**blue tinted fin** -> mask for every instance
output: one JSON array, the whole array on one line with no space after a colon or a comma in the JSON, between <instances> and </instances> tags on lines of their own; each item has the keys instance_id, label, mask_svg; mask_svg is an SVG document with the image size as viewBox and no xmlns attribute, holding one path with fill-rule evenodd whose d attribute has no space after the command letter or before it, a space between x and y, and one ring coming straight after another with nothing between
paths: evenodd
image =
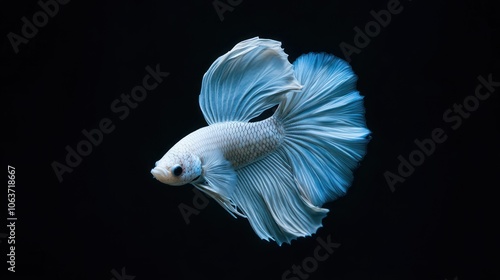
<instances>
[{"instance_id":1,"label":"blue tinted fin","mask_svg":"<svg viewBox=\"0 0 500 280\"><path fill-rule=\"evenodd\" d=\"M282 48L280 42L256 37L238 43L234 48L217 59L206 72L203 78L199 102L203 114L208 124L230 121L248 121L258 116L264 111L278 104L285 93L302 88L294 77L292 66Z\"/></svg>"},{"instance_id":2,"label":"blue tinted fin","mask_svg":"<svg viewBox=\"0 0 500 280\"><path fill-rule=\"evenodd\" d=\"M322 220L327 214L328 210L314 206L306 199L291 171L287 157L282 150L278 150L265 158L237 170L238 179L236 188L231 198L234 203L248 219L256 234L262 239L275 241L280 245L285 242L289 243L294 239L315 233L318 228L322 226Z\"/></svg>"},{"instance_id":3,"label":"blue tinted fin","mask_svg":"<svg viewBox=\"0 0 500 280\"><path fill-rule=\"evenodd\" d=\"M234 191L235 187L236 187L237 175L231 164L223 155L219 150L214 150L206 153L204 160L202 163L202 178L191 184L196 187L214 199L225 209L235 217L235 214L242 215L238 211L233 202L229 198Z\"/></svg>"},{"instance_id":4,"label":"blue tinted fin","mask_svg":"<svg viewBox=\"0 0 500 280\"><path fill-rule=\"evenodd\" d=\"M294 63L295 75L304 88L299 92L288 93L285 100L281 103L274 115L283 124L286 136L283 147L289 158L289 162L306 198L314 205L321 206L326 202L331 201L345 194L353 179L353 171L365 154L370 132L366 127L363 103L363 98L356 89L356 77L348 63L332 55L311 53L300 56Z\"/></svg>"}]
</instances>

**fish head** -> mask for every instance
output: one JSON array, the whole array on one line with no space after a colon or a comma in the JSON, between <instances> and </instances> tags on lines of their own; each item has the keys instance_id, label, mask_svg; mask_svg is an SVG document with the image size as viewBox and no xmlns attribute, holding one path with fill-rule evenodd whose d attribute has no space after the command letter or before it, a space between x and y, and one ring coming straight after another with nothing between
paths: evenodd
<instances>
[{"instance_id":1,"label":"fish head","mask_svg":"<svg viewBox=\"0 0 500 280\"><path fill-rule=\"evenodd\" d=\"M192 153L184 152L169 151L165 156L155 163L155 167L151 171L152 175L161 182L173 186L178 186L190 183L197 180L202 175L202 166L200 158Z\"/></svg>"}]
</instances>

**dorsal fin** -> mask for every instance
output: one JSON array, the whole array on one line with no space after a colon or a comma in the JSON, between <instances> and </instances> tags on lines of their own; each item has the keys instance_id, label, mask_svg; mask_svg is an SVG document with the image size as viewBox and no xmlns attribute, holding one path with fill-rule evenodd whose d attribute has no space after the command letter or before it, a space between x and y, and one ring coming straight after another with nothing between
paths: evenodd
<instances>
[{"instance_id":1,"label":"dorsal fin","mask_svg":"<svg viewBox=\"0 0 500 280\"><path fill-rule=\"evenodd\" d=\"M281 47L281 43L277 41L255 37L238 43L235 47L215 61L207 71L203 78L201 92L199 98L200 107L208 124L230 121L241 121L246 122L260 115L261 113L279 103L283 95L291 91L298 90L302 87L294 76L292 66L287 59L287 55Z\"/></svg>"}]
</instances>

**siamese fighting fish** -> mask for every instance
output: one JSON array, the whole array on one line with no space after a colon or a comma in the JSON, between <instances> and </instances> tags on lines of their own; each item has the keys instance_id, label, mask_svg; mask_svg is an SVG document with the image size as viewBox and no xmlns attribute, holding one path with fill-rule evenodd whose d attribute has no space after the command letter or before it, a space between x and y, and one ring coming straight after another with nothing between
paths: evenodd
<instances>
[{"instance_id":1,"label":"siamese fighting fish","mask_svg":"<svg viewBox=\"0 0 500 280\"><path fill-rule=\"evenodd\" d=\"M215 60L203 76L199 98L199 106L208 125L185 136L157 161L151 172L156 179L171 186L192 185L215 200L234 217L239 216L247 219L258 237L267 241L272 240L280 245L298 238L313 235L320 227L329 210L321 207L326 203L343 196L352 183L354 171L365 154L370 137L370 132L366 125L363 98L356 88L357 77L347 62L330 54L322 53L310 53L299 56L292 64L278 41L256 37L239 42L229 51ZM270 117L262 119L266 112Z\"/></svg>"}]
</instances>

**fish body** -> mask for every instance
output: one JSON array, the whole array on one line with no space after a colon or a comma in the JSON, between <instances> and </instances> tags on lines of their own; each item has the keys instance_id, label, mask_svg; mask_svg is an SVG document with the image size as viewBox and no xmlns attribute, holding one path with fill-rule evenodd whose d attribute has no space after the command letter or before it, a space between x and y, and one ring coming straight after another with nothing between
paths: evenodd
<instances>
[{"instance_id":1,"label":"fish body","mask_svg":"<svg viewBox=\"0 0 500 280\"><path fill-rule=\"evenodd\" d=\"M277 149L283 141L284 135L283 129L276 119L272 117L262 121L249 123L247 122L228 122L218 123L201 128L188 135L171 148L170 152L174 154L181 154L192 153L200 156L203 163L206 160L207 154L215 153L219 153L231 163L232 167L236 170L265 156Z\"/></svg>"},{"instance_id":2,"label":"fish body","mask_svg":"<svg viewBox=\"0 0 500 280\"><path fill-rule=\"evenodd\" d=\"M209 125L193 132L179 141L158 161L151 172L156 179L170 185L182 185L190 183L213 198L231 214L247 218L259 237L266 240L274 240L279 244L316 233L329 209L320 207L326 202L331 201L345 194L353 179L353 171L366 152L370 132L366 127L362 97L355 87L356 77L347 63L331 55L311 53L299 57L293 65L289 63L280 43L269 39L252 38L239 43L230 51L216 60L203 77L200 106ZM256 122L251 121L274 106L278 106L272 117Z\"/></svg>"}]
</instances>

